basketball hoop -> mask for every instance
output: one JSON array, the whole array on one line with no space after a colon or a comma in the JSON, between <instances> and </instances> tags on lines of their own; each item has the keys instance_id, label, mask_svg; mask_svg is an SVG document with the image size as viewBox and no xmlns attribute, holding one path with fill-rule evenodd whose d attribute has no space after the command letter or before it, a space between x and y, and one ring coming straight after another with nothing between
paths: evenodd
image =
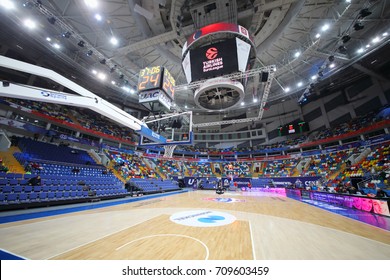
<instances>
[{"instance_id":1,"label":"basketball hoop","mask_svg":"<svg viewBox=\"0 0 390 280\"><path fill-rule=\"evenodd\" d=\"M172 158L173 152L177 145L167 145L165 146L164 147L164 153L163 158Z\"/></svg>"}]
</instances>

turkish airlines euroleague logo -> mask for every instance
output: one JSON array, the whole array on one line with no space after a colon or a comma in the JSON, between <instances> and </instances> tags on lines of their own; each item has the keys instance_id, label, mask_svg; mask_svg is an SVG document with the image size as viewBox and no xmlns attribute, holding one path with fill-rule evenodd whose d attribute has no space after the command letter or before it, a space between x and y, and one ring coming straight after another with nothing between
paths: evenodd
<instances>
[{"instance_id":1,"label":"turkish airlines euroleague logo","mask_svg":"<svg viewBox=\"0 0 390 280\"><path fill-rule=\"evenodd\" d=\"M210 60L215 59L217 57L218 53L218 52L217 48L213 47L209 48L206 52L206 57Z\"/></svg>"}]
</instances>

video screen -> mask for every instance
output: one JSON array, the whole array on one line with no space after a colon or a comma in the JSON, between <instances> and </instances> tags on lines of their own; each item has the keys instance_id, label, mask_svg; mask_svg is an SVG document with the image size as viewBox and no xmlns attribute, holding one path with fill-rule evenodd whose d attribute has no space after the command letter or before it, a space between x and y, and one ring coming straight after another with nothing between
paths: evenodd
<instances>
[{"instance_id":1,"label":"video screen","mask_svg":"<svg viewBox=\"0 0 390 280\"><path fill-rule=\"evenodd\" d=\"M229 39L222 42L217 43L195 49L191 51L191 65L192 81L207 79L224 75L237 72L238 70L237 47L235 39Z\"/></svg>"}]
</instances>

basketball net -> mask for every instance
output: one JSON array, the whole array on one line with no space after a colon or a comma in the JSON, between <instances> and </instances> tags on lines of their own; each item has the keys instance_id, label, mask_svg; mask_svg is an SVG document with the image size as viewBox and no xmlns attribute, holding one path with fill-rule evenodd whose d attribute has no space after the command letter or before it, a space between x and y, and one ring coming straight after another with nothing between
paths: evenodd
<instances>
[{"instance_id":1,"label":"basketball net","mask_svg":"<svg viewBox=\"0 0 390 280\"><path fill-rule=\"evenodd\" d=\"M164 153L163 158L172 158L173 152L177 145L167 145L165 146L164 147Z\"/></svg>"}]
</instances>

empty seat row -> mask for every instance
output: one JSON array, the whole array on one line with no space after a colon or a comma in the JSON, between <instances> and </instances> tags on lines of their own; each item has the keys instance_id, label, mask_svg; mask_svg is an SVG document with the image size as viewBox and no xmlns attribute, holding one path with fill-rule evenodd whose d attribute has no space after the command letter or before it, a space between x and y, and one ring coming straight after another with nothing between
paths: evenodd
<instances>
[{"instance_id":1,"label":"empty seat row","mask_svg":"<svg viewBox=\"0 0 390 280\"><path fill-rule=\"evenodd\" d=\"M18 193L10 193L6 194L4 193L0 193L0 204L3 205L8 204L25 203L42 202L49 201L68 200L74 199L87 198L93 196L103 197L105 196L124 195L128 192L124 189L109 189L105 190L99 190L94 193L89 192L91 191L70 191L42 192L38 192L24 193L26 192Z\"/></svg>"}]
</instances>

